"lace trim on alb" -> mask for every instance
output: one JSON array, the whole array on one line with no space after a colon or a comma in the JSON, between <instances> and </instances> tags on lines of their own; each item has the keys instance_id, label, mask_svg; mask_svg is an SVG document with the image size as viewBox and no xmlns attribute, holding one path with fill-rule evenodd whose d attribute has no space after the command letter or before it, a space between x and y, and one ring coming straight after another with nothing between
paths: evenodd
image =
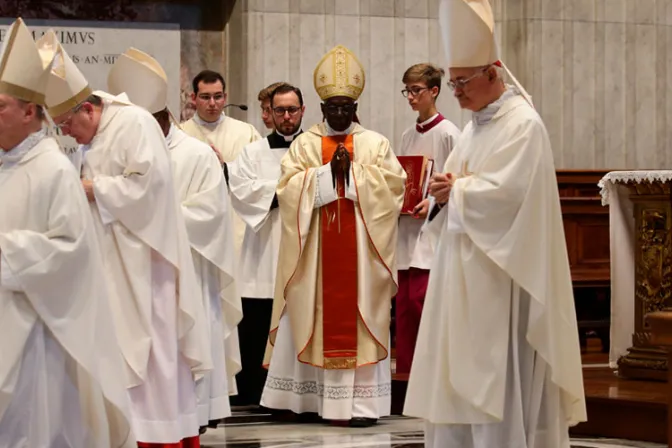
<instances>
[{"instance_id":1,"label":"lace trim on alb","mask_svg":"<svg viewBox=\"0 0 672 448\"><path fill-rule=\"evenodd\" d=\"M266 387L270 389L286 392L291 392L297 395L303 395L310 394L334 400L356 398L373 398L386 397L391 395L391 383L387 383L376 385L335 386L319 384L315 381L308 381L302 382L291 379L280 378L269 376L266 382Z\"/></svg>"}]
</instances>

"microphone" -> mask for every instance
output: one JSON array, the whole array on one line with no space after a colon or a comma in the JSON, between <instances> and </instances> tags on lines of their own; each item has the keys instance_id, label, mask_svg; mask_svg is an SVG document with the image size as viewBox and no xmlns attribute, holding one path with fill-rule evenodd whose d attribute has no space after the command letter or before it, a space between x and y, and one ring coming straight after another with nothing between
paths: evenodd
<instances>
[{"instance_id":1,"label":"microphone","mask_svg":"<svg viewBox=\"0 0 672 448\"><path fill-rule=\"evenodd\" d=\"M239 104L228 104L223 107L225 108L232 107L236 107L244 111L247 111L249 107L243 104L237 105Z\"/></svg>"}]
</instances>

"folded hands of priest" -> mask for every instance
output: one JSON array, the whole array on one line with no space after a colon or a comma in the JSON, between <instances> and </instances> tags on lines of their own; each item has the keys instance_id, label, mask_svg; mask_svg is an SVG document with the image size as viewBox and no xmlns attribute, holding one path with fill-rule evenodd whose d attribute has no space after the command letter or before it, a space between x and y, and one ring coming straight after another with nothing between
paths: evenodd
<instances>
[{"instance_id":1,"label":"folded hands of priest","mask_svg":"<svg viewBox=\"0 0 672 448\"><path fill-rule=\"evenodd\" d=\"M438 204L443 205L448 202L454 181L454 175L450 173L436 173L433 174L429 184L429 189L430 193L435 199Z\"/></svg>"}]
</instances>

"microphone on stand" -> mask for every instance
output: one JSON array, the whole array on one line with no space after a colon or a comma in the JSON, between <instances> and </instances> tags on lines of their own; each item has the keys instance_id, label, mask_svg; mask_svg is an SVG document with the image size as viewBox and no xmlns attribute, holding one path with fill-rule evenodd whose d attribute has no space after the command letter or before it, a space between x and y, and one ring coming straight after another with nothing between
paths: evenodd
<instances>
[{"instance_id":1,"label":"microphone on stand","mask_svg":"<svg viewBox=\"0 0 672 448\"><path fill-rule=\"evenodd\" d=\"M248 106L241 104L228 104L224 106L224 108L233 107L239 108L239 109L243 111L247 111L248 110Z\"/></svg>"}]
</instances>

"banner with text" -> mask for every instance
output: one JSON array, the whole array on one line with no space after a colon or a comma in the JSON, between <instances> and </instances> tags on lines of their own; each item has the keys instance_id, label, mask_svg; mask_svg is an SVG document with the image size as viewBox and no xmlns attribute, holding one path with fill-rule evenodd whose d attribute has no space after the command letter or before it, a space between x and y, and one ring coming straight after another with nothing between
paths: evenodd
<instances>
[{"instance_id":1,"label":"banner with text","mask_svg":"<svg viewBox=\"0 0 672 448\"><path fill-rule=\"evenodd\" d=\"M155 24L108 22L45 20L27 20L26 23L31 30L35 39L39 39L49 29L53 29L66 51L87 79L93 90L107 90L107 77L110 68L118 56L130 47L135 47L153 56L164 68L169 80L169 108L179 117L180 105L180 30L178 24ZM0 18L0 43L4 44L8 29L14 19ZM67 136L60 136L60 140L66 152L70 153L78 148L76 142Z\"/></svg>"}]
</instances>

